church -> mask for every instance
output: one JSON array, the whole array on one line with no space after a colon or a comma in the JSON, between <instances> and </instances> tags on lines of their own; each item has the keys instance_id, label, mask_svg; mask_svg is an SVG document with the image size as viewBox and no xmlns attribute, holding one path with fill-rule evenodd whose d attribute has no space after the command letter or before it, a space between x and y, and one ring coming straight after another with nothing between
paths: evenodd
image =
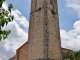
<instances>
[{"instance_id":1,"label":"church","mask_svg":"<svg viewBox=\"0 0 80 60\"><path fill-rule=\"evenodd\" d=\"M61 47L60 33L59 26L58 7L57 0L31 0L31 9L30 18L29 31L28 42L27 42L20 47L20 48L16 50L16 55L8 60L64 60L64 58L68 57L68 53L73 51L68 49L62 48Z\"/></svg>"},{"instance_id":2,"label":"church","mask_svg":"<svg viewBox=\"0 0 80 60\"><path fill-rule=\"evenodd\" d=\"M16 55L10 58L9 60L27 60L27 46L28 42L24 43L21 47L16 50ZM72 50L64 48L61 48L62 52L62 59L65 60L63 59L68 58L68 53L72 52ZM35 47L35 49L36 49L36 48Z\"/></svg>"}]
</instances>

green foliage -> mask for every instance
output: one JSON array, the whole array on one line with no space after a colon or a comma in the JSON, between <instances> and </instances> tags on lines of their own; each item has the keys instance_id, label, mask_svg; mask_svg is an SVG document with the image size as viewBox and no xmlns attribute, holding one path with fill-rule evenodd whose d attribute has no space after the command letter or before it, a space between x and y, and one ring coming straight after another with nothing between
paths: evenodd
<instances>
[{"instance_id":1,"label":"green foliage","mask_svg":"<svg viewBox=\"0 0 80 60\"><path fill-rule=\"evenodd\" d=\"M70 52L69 55L71 57L75 60L76 60L77 55L77 51L73 51L75 52Z\"/></svg>"},{"instance_id":2,"label":"green foliage","mask_svg":"<svg viewBox=\"0 0 80 60\"><path fill-rule=\"evenodd\" d=\"M4 27L5 23L6 25L10 22L13 21L14 17L15 16L11 15L11 9L13 8L13 4L10 3L8 6L8 9L6 11L2 6L2 4L7 0L0 0L0 41L3 39L3 40L7 38L11 31L10 30L6 31L3 31L1 28Z\"/></svg>"},{"instance_id":3,"label":"green foliage","mask_svg":"<svg viewBox=\"0 0 80 60\"><path fill-rule=\"evenodd\" d=\"M13 6L11 3L8 5L8 10L11 14L11 8L12 10Z\"/></svg>"},{"instance_id":4,"label":"green foliage","mask_svg":"<svg viewBox=\"0 0 80 60\"><path fill-rule=\"evenodd\" d=\"M0 9L2 6L3 2L5 2L5 0L0 0Z\"/></svg>"},{"instance_id":5,"label":"green foliage","mask_svg":"<svg viewBox=\"0 0 80 60\"><path fill-rule=\"evenodd\" d=\"M3 2L1 3L5 2L5 0L0 0Z\"/></svg>"},{"instance_id":6,"label":"green foliage","mask_svg":"<svg viewBox=\"0 0 80 60\"><path fill-rule=\"evenodd\" d=\"M74 60L79 60L80 58L80 51L72 51L74 52L70 52L68 56ZM64 60L68 60L70 59L66 59Z\"/></svg>"},{"instance_id":7,"label":"green foliage","mask_svg":"<svg viewBox=\"0 0 80 60\"><path fill-rule=\"evenodd\" d=\"M70 60L70 58L66 58L68 59L63 59L66 60Z\"/></svg>"}]
</instances>

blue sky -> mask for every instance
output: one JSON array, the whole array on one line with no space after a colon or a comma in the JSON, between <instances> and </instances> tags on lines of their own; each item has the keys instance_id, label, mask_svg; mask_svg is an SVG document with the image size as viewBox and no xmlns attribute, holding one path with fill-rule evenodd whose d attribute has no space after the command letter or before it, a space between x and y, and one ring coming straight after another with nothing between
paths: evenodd
<instances>
[{"instance_id":1,"label":"blue sky","mask_svg":"<svg viewBox=\"0 0 80 60\"><path fill-rule=\"evenodd\" d=\"M71 10L73 9L67 7L66 5L66 1L62 0L58 0L58 5L59 17L60 24L60 28L63 29L67 30L67 31L73 28L74 27L72 27L74 23L78 18L76 15L77 14L73 11L75 10Z\"/></svg>"},{"instance_id":2,"label":"blue sky","mask_svg":"<svg viewBox=\"0 0 80 60\"><path fill-rule=\"evenodd\" d=\"M15 55L16 49L18 49L21 45L27 41L28 35L29 19L30 8L30 4L31 0L7 0L3 5L4 8L7 9L7 5L10 3L13 3L14 5L14 10L13 8L12 13L15 17L14 21L8 24L8 26L3 26L5 27L1 29L5 30L9 30L9 28L12 32L11 33L5 41L4 40L0 41L0 60L7 60L11 57ZM80 50L80 29L79 24L80 26L80 0L58 0L58 7L59 15L60 29L61 41L61 45L62 47L74 50Z\"/></svg>"},{"instance_id":3,"label":"blue sky","mask_svg":"<svg viewBox=\"0 0 80 60\"><path fill-rule=\"evenodd\" d=\"M74 9L72 12L71 8L67 8L66 5L66 1L62 0L58 0L58 8L59 14L60 28L63 29L70 30L72 28L73 24L76 20L77 19L79 19L77 17L75 12L74 11ZM30 6L30 1L28 0L22 0L24 1L20 0L15 1L17 0L15 0L11 1L13 0L7 0L7 4L8 3L12 2L14 5L14 9L18 9L20 12L21 10L21 12L27 19L28 20L29 20ZM16 1L16 3L14 2ZM73 14L74 12L75 14ZM21 7L22 7L22 8L21 9ZM76 16L76 17L75 18L75 16ZM72 17L73 17L73 18L72 19ZM65 26L66 26L66 27L65 28Z\"/></svg>"}]
</instances>

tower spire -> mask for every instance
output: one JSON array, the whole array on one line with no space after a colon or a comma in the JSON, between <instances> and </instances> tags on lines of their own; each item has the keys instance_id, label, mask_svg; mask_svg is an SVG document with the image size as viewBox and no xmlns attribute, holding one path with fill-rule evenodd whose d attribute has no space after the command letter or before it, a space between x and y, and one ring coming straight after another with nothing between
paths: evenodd
<instances>
[{"instance_id":1,"label":"tower spire","mask_svg":"<svg viewBox=\"0 0 80 60\"><path fill-rule=\"evenodd\" d=\"M28 44L28 50L27 57L28 55L27 60L62 60L61 53L61 49L60 36L59 27L58 12L57 4L57 0L32 0L31 5L30 21L29 31Z\"/></svg>"}]
</instances>

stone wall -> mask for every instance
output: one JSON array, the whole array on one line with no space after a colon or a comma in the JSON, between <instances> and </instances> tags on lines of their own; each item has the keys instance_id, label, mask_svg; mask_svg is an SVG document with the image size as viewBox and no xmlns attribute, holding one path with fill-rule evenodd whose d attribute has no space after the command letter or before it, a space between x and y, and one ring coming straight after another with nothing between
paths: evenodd
<instances>
[{"instance_id":1,"label":"stone wall","mask_svg":"<svg viewBox=\"0 0 80 60\"><path fill-rule=\"evenodd\" d=\"M28 58L26 59L31 60L43 59L45 60L49 59L50 60L50 59L57 60L62 60L61 49L60 35L59 24L58 13L57 0L30 0L32 1L31 6L30 22L29 29L29 33L28 44L29 42L28 47Z\"/></svg>"},{"instance_id":2,"label":"stone wall","mask_svg":"<svg viewBox=\"0 0 80 60\"><path fill-rule=\"evenodd\" d=\"M27 60L27 41L26 43L22 45L18 50L17 48L16 55L15 56L9 59L10 60ZM65 48L61 48L62 52L62 54L63 60L68 57L68 53L73 51Z\"/></svg>"}]
</instances>

